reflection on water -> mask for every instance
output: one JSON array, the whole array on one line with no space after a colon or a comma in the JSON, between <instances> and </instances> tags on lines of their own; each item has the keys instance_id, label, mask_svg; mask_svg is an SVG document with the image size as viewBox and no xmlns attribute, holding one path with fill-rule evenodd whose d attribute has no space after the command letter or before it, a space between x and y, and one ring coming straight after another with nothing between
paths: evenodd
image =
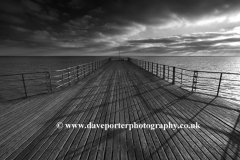
<instances>
[{"instance_id":1,"label":"reflection on water","mask_svg":"<svg viewBox=\"0 0 240 160\"><path fill-rule=\"evenodd\" d=\"M229 72L240 73L240 57L135 57L138 58L143 59L149 61L156 62L162 64L174 66L187 69L198 70L210 71L225 72Z\"/></svg>"},{"instance_id":2,"label":"reflection on water","mask_svg":"<svg viewBox=\"0 0 240 160\"><path fill-rule=\"evenodd\" d=\"M217 72L239 73L237 74L222 74L221 85L219 89L219 88L220 73L213 73L199 72L197 80L196 91L202 93L207 93L211 95L217 95L218 89L219 91L219 96L237 99L240 100L240 57L136 57L136 58L158 63L177 67L190 70ZM189 90L192 90L191 86L192 86L193 77L183 76L185 78L182 80L178 79L175 81L183 81L182 87ZM193 75L193 72L189 72L188 74ZM177 75L177 77L181 77L181 75Z\"/></svg>"}]
</instances>

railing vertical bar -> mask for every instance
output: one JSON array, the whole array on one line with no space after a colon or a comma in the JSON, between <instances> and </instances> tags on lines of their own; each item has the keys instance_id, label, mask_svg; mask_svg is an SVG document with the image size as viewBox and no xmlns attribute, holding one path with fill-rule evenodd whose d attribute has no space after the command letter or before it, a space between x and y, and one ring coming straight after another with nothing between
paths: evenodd
<instances>
[{"instance_id":1,"label":"railing vertical bar","mask_svg":"<svg viewBox=\"0 0 240 160\"><path fill-rule=\"evenodd\" d=\"M68 69L68 75L69 87L71 85L70 74L70 69Z\"/></svg>"},{"instance_id":2,"label":"railing vertical bar","mask_svg":"<svg viewBox=\"0 0 240 160\"><path fill-rule=\"evenodd\" d=\"M162 65L160 65L160 77L161 79L162 71Z\"/></svg>"},{"instance_id":3,"label":"railing vertical bar","mask_svg":"<svg viewBox=\"0 0 240 160\"><path fill-rule=\"evenodd\" d=\"M169 65L168 67L168 82L169 80Z\"/></svg>"},{"instance_id":4,"label":"railing vertical bar","mask_svg":"<svg viewBox=\"0 0 240 160\"><path fill-rule=\"evenodd\" d=\"M24 88L25 96L28 97L27 92L25 81L24 74L22 74L22 79Z\"/></svg>"},{"instance_id":5,"label":"railing vertical bar","mask_svg":"<svg viewBox=\"0 0 240 160\"><path fill-rule=\"evenodd\" d=\"M85 63L83 66L83 71L84 73L83 72L85 78Z\"/></svg>"},{"instance_id":6,"label":"railing vertical bar","mask_svg":"<svg viewBox=\"0 0 240 160\"><path fill-rule=\"evenodd\" d=\"M93 61L92 63L92 73L93 71Z\"/></svg>"},{"instance_id":7,"label":"railing vertical bar","mask_svg":"<svg viewBox=\"0 0 240 160\"><path fill-rule=\"evenodd\" d=\"M77 76L79 82L79 66L77 66Z\"/></svg>"},{"instance_id":8,"label":"railing vertical bar","mask_svg":"<svg viewBox=\"0 0 240 160\"><path fill-rule=\"evenodd\" d=\"M49 84L50 90L52 93L52 85L51 74L49 70L48 72Z\"/></svg>"},{"instance_id":9,"label":"railing vertical bar","mask_svg":"<svg viewBox=\"0 0 240 160\"><path fill-rule=\"evenodd\" d=\"M62 85L64 85L64 73L63 75L64 72L62 70Z\"/></svg>"},{"instance_id":10,"label":"railing vertical bar","mask_svg":"<svg viewBox=\"0 0 240 160\"><path fill-rule=\"evenodd\" d=\"M152 61L152 73L154 74L153 68L154 64Z\"/></svg>"},{"instance_id":11,"label":"railing vertical bar","mask_svg":"<svg viewBox=\"0 0 240 160\"><path fill-rule=\"evenodd\" d=\"M150 71L149 66L149 61L148 64L148 73Z\"/></svg>"},{"instance_id":12,"label":"railing vertical bar","mask_svg":"<svg viewBox=\"0 0 240 160\"><path fill-rule=\"evenodd\" d=\"M163 80L165 80L165 65L163 65Z\"/></svg>"},{"instance_id":13,"label":"railing vertical bar","mask_svg":"<svg viewBox=\"0 0 240 160\"><path fill-rule=\"evenodd\" d=\"M175 84L175 67L173 67L173 71L172 80L172 84Z\"/></svg>"},{"instance_id":14,"label":"railing vertical bar","mask_svg":"<svg viewBox=\"0 0 240 160\"><path fill-rule=\"evenodd\" d=\"M182 84L183 73L183 69L181 69L181 86Z\"/></svg>"},{"instance_id":15,"label":"railing vertical bar","mask_svg":"<svg viewBox=\"0 0 240 160\"><path fill-rule=\"evenodd\" d=\"M193 79L192 86L192 93L194 89L196 92L197 79L198 75L198 71L194 71Z\"/></svg>"},{"instance_id":16,"label":"railing vertical bar","mask_svg":"<svg viewBox=\"0 0 240 160\"><path fill-rule=\"evenodd\" d=\"M222 78L222 74L221 72L220 77L218 86L217 95L218 97L220 90L220 89Z\"/></svg>"}]
</instances>

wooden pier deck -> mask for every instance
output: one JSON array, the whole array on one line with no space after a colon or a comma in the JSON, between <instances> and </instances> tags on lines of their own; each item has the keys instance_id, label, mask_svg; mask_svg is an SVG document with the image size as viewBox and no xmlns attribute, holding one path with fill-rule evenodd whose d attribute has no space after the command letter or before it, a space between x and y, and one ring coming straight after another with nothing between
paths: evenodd
<instances>
[{"instance_id":1,"label":"wooden pier deck","mask_svg":"<svg viewBox=\"0 0 240 160\"><path fill-rule=\"evenodd\" d=\"M0 104L0 159L35 159L52 160L57 159L76 160L80 159L85 160L113 159L115 160L146 159L150 160L161 159L176 159L180 160L191 159L195 160L200 159L208 160L216 159L220 160L231 159L235 160L240 159L240 106L222 99L189 92L167 82L127 61L111 61L78 82L77 84L58 92L15 101L5 102ZM177 124L189 124L197 122L201 125L199 129L178 129L174 130L170 129L157 129L153 130L147 129L109 129L105 131L104 129L69 129L65 128L59 129L55 126L59 122L66 124L87 124L91 122L95 124L130 124L135 122L139 124L168 124L169 122Z\"/></svg>"}]
</instances>

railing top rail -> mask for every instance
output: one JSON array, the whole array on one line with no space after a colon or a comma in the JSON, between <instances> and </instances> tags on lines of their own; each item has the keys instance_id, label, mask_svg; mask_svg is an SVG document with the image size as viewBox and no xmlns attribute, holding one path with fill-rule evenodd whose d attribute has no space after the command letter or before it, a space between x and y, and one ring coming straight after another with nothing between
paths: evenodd
<instances>
[{"instance_id":1,"label":"railing top rail","mask_svg":"<svg viewBox=\"0 0 240 160\"><path fill-rule=\"evenodd\" d=\"M223 72L211 71L197 70L192 70L179 67L168 65L162 64L155 62L143 60L141 59L132 58L130 59L140 60L153 63L156 64L163 65L171 67L175 67L175 68L184 70L194 72L194 71L208 73L215 73L222 74L220 73L225 74L229 74L240 75L240 73L228 72Z\"/></svg>"},{"instance_id":2,"label":"railing top rail","mask_svg":"<svg viewBox=\"0 0 240 160\"><path fill-rule=\"evenodd\" d=\"M24 75L27 74L38 74L43 73L47 73L50 71L43 71L41 72L26 72L13 74L4 75L0 75L0 77L13 76L21 75L24 74Z\"/></svg>"},{"instance_id":3,"label":"railing top rail","mask_svg":"<svg viewBox=\"0 0 240 160\"><path fill-rule=\"evenodd\" d=\"M53 70L49 71L51 72L55 72L62 71L72 68L79 66L83 66L84 65L93 63L99 61L107 60L109 58L104 58L106 59L97 60L86 63L85 63L78 65L73 66L61 69Z\"/></svg>"}]
</instances>

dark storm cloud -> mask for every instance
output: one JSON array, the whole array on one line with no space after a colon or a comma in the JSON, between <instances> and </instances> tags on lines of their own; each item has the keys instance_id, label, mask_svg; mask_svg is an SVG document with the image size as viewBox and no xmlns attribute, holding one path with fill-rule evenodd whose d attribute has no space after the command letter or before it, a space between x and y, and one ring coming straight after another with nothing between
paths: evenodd
<instances>
[{"instance_id":1,"label":"dark storm cloud","mask_svg":"<svg viewBox=\"0 0 240 160\"><path fill-rule=\"evenodd\" d=\"M240 8L240 1L234 0L142 0L71 0L67 1L63 0L2 0L0 7L0 40L6 42L5 45L13 44L42 47L77 48L95 48L96 52L101 49L102 50L114 51L118 49L129 51L138 51L142 52L149 51L153 52L158 50L160 53L173 51L175 49L182 50L183 48L191 50L196 49L205 49L221 43L227 43L236 42L240 39L231 38L213 41L208 40L222 35L220 33L194 34L171 37L142 39L144 38L134 39L128 38L144 31L149 27L163 26L171 22L182 21L186 20L191 21L195 21L200 18L216 16L236 11ZM122 43L127 43L119 48L117 46ZM21 43L9 43L12 42L23 42Z\"/></svg>"},{"instance_id":2,"label":"dark storm cloud","mask_svg":"<svg viewBox=\"0 0 240 160\"><path fill-rule=\"evenodd\" d=\"M238 7L240 3L240 1L232 0L211 0L213 1L205 0L199 0L195 1L191 0L150 0L100 0L73 0L67 1L45 0L27 0L17 1L10 0L6 1L3 1L0 8L1 11L6 13L13 14L20 13L27 19L30 17L34 17L40 20L47 21L57 21L62 20L60 14L65 14L69 15L68 21L73 21L79 18L81 18L87 15L101 20L104 22L97 25L103 25L109 23L114 23L120 26L128 26L132 24L128 22L133 22L146 25L163 24L167 23L170 19L174 19L176 16L180 18L189 18L191 19L207 15L210 16L216 14L220 15L221 14L230 11L232 11ZM67 23L65 19L63 23Z\"/></svg>"},{"instance_id":3,"label":"dark storm cloud","mask_svg":"<svg viewBox=\"0 0 240 160\"><path fill-rule=\"evenodd\" d=\"M0 15L0 20L4 21L2 22L7 22L13 24L11 23L16 24L23 24L26 22L22 17L6 14L5 14L4 13Z\"/></svg>"},{"instance_id":4,"label":"dark storm cloud","mask_svg":"<svg viewBox=\"0 0 240 160\"><path fill-rule=\"evenodd\" d=\"M145 0L134 0L122 1L109 1L101 7L106 11L105 18L114 21L118 21L119 24L125 21L129 21L138 23L143 24L165 24L168 20L173 18L177 16L181 18L188 18L193 19L197 17L206 16L210 16L215 14L219 15L226 12L234 10L239 7L240 1L232 0L211 0L213 1L205 0L196 0L198 1L190 0L151 0L153 1Z\"/></svg>"},{"instance_id":5,"label":"dark storm cloud","mask_svg":"<svg viewBox=\"0 0 240 160\"><path fill-rule=\"evenodd\" d=\"M13 23L20 23L20 19L25 22L27 22L26 24L27 26L31 26L31 24L34 20L34 22L41 21L58 21L59 19L59 15L58 10L55 9L49 6L43 5L30 0L23 0L19 1L9 0L8 1L4 1L1 3L0 12L1 13L0 20L6 21L7 17L11 17L8 20L8 22Z\"/></svg>"},{"instance_id":6,"label":"dark storm cloud","mask_svg":"<svg viewBox=\"0 0 240 160\"><path fill-rule=\"evenodd\" d=\"M165 44L172 43L177 42L177 41L176 37L172 38L167 38L153 39L149 39L135 40L129 40L128 42L133 44L144 43L167 43Z\"/></svg>"}]
</instances>

